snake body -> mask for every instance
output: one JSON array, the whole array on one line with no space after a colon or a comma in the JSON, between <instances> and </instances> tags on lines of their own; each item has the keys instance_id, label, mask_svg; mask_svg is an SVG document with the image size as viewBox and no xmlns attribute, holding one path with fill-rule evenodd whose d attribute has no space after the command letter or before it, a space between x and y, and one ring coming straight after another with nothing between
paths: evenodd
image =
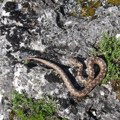
<instances>
[{"instance_id":1,"label":"snake body","mask_svg":"<svg viewBox=\"0 0 120 120\"><path fill-rule=\"evenodd\" d=\"M75 89L69 78L65 72L64 72L62 68L61 68L57 65L56 64L44 59L40 58L31 57L27 57L26 60L32 60L43 64L55 70L60 76L64 82L64 83L66 86L68 90L71 94L72 95L75 97L76 97L80 98L85 96L89 93L90 93L93 88L100 83L103 78L105 77L106 71L106 64L101 58L95 57L89 57L86 61L86 65L88 70L87 74L88 74L87 80L84 81L86 81L84 85L86 87L82 90L79 90ZM83 78L81 73L83 68L82 64L76 59L73 59L69 61L71 65L75 66L77 69L77 77L80 82L85 78ZM94 64L97 64L98 65L100 69L98 74L95 78L95 73L93 67L94 69Z\"/></svg>"}]
</instances>

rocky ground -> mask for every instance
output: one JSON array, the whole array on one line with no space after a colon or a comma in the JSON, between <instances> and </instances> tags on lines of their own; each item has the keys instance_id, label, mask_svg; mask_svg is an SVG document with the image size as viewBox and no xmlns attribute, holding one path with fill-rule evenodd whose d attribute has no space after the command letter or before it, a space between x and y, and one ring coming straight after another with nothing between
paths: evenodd
<instances>
[{"instance_id":1,"label":"rocky ground","mask_svg":"<svg viewBox=\"0 0 120 120\"><path fill-rule=\"evenodd\" d=\"M12 91L16 90L20 92L25 91L29 96L37 99L42 97L42 95L52 95L56 99L59 109L58 114L63 117L68 118L68 120L120 120L120 102L116 98L116 93L112 89L110 84L99 86L96 87L86 98L79 101L75 100L68 92L65 86L62 81L52 70L34 63L27 65L24 64L23 59L27 56L36 56L44 58L53 61L62 65L68 66L68 58L72 56L73 57L85 58L90 56L90 51L95 44L99 41L103 33L107 32L111 33L115 35L120 33L120 7L105 4L104 0L101 0L104 4L96 10L96 18L84 18L77 13L77 17L73 16L69 14L73 9L77 9L76 6L76 2L73 0L33 0L16 0L16 2L6 0L0 4L0 69L0 120L9 120L8 116L9 110L9 98Z\"/></svg>"}]
</instances>

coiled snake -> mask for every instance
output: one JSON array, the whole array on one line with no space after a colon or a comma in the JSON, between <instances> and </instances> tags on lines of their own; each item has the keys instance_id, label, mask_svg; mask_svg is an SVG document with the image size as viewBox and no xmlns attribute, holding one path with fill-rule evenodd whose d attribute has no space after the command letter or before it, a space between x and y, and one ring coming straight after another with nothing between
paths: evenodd
<instances>
[{"instance_id":1,"label":"coiled snake","mask_svg":"<svg viewBox=\"0 0 120 120\"><path fill-rule=\"evenodd\" d=\"M27 57L27 58L24 59L27 60L31 60L36 61L40 63L44 64L49 67L55 70L60 76L64 82L67 88L71 94L72 95L75 97L79 97L80 98L85 96L89 93L90 93L93 88L101 82L101 80L105 77L106 71L106 64L101 58L97 57L90 57L86 60L87 72L88 75L87 80L84 80L83 76L82 75L82 71L83 67L82 63L81 63L76 59L74 58L69 60L70 65L74 66L77 70L76 69L77 73L76 78L77 78L79 82L83 82L85 87L84 88L83 90L79 90L75 89L73 85L69 79L69 78L65 72L64 72L62 68L61 68L57 65L56 64L44 59L40 58L31 57ZM98 74L95 78L94 65L95 64L97 64L98 65L100 69Z\"/></svg>"}]
</instances>

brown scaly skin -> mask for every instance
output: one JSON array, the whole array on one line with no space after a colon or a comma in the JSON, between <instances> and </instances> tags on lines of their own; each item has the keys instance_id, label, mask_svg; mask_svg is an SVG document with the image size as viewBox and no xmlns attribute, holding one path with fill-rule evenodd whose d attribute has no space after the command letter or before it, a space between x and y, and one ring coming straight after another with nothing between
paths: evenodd
<instances>
[{"instance_id":1,"label":"brown scaly skin","mask_svg":"<svg viewBox=\"0 0 120 120\"><path fill-rule=\"evenodd\" d=\"M47 60L40 58L31 57L28 57L24 59L27 60L31 60L36 61L45 65L55 70L60 76L64 82L67 88L71 94L72 95L75 97L80 98L85 96L89 93L90 93L93 88L100 83L103 78L105 77L106 71L106 65L104 61L100 58L96 57L91 57L87 59L87 61L86 65L88 69L88 77L86 82L85 83L85 87L84 89L80 91L76 90L70 81L68 76L67 75L60 67L53 63ZM83 77L81 75L83 74L79 73L82 71L82 67L81 63L77 63L79 62L75 59L71 59L73 60L69 62L79 68L77 75L77 77L79 77L80 82ZM98 73L97 77L94 78L94 73L95 75L93 67L94 64L97 64L100 68L99 75Z\"/></svg>"}]
</instances>

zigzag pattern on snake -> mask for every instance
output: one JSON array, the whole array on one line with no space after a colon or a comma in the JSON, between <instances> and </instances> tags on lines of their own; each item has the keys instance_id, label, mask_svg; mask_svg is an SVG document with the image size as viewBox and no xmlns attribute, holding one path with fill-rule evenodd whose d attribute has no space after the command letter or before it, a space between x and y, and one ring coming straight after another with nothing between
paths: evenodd
<instances>
[{"instance_id":1,"label":"zigzag pattern on snake","mask_svg":"<svg viewBox=\"0 0 120 120\"><path fill-rule=\"evenodd\" d=\"M106 71L106 64L101 58L97 57L90 57L86 60L87 72L88 75L87 80L84 80L83 76L82 75L82 71L83 67L82 63L81 63L76 59L74 58L69 60L70 65L77 69L77 73L76 78L78 81L83 83L85 87L84 89L79 91L80 90L75 89L73 85L69 79L69 78L65 72L64 73L63 69L56 65L56 64L44 59L40 58L31 57L28 57L24 59L27 60L31 60L36 61L45 65L55 70L60 76L64 82L64 83L71 94L72 95L76 97L79 97L80 98L85 96L92 91L93 88L100 83L103 78L105 77ZM100 70L97 76L95 78L94 65L95 64L97 64L99 66Z\"/></svg>"}]
</instances>

